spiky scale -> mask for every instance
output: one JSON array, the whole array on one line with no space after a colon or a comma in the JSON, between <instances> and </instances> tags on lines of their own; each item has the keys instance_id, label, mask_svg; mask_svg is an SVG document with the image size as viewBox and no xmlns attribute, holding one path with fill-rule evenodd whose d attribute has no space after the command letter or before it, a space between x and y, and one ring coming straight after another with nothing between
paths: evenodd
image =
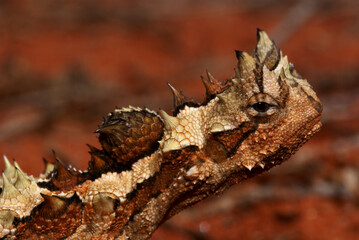
<instances>
[{"instance_id":1,"label":"spiky scale","mask_svg":"<svg viewBox=\"0 0 359 240\"><path fill-rule=\"evenodd\" d=\"M229 80L221 81L214 78L212 74L207 70L206 72L207 74L207 78L209 79L205 79L202 75L201 78L206 90L206 101L208 101L212 99L213 97L222 92L229 87L231 82Z\"/></svg>"},{"instance_id":2,"label":"spiky scale","mask_svg":"<svg viewBox=\"0 0 359 240\"><path fill-rule=\"evenodd\" d=\"M12 179L15 178L16 174L16 170L14 166L13 166L5 155L3 155L4 162L5 166L4 173L8 179Z\"/></svg>"},{"instance_id":3,"label":"spiky scale","mask_svg":"<svg viewBox=\"0 0 359 240\"><path fill-rule=\"evenodd\" d=\"M251 78L251 77L253 74L253 72L256 67L256 63L254 58L247 53L243 51L240 51L236 50L236 54L238 61L237 67L239 76L235 76L238 78L242 79L246 79Z\"/></svg>"},{"instance_id":4,"label":"spiky scale","mask_svg":"<svg viewBox=\"0 0 359 240\"><path fill-rule=\"evenodd\" d=\"M31 182L31 181L27 179L26 175L24 173L20 168L16 167L17 177L17 178L14 185L18 190L23 190L30 186Z\"/></svg>"},{"instance_id":5,"label":"spiky scale","mask_svg":"<svg viewBox=\"0 0 359 240\"><path fill-rule=\"evenodd\" d=\"M19 195L21 195L21 194L9 180L3 171L2 175L3 181L2 191L0 195L0 203L3 201L9 200L15 198Z\"/></svg>"},{"instance_id":6,"label":"spiky scale","mask_svg":"<svg viewBox=\"0 0 359 240\"><path fill-rule=\"evenodd\" d=\"M111 167L114 167L114 162L109 160L110 159L106 159L106 155L100 150L91 145L87 144L90 149L89 154L90 152L91 158L91 159L89 163L89 173L94 176L97 176L103 172L107 171L111 169Z\"/></svg>"},{"instance_id":7,"label":"spiky scale","mask_svg":"<svg viewBox=\"0 0 359 240\"><path fill-rule=\"evenodd\" d=\"M111 214L114 210L115 203L115 199L111 198L112 197L105 196L100 193L93 198L93 208L96 213L100 215L107 215Z\"/></svg>"},{"instance_id":8,"label":"spiky scale","mask_svg":"<svg viewBox=\"0 0 359 240\"><path fill-rule=\"evenodd\" d=\"M61 160L57 157L55 159L55 171L54 175L52 179L54 180L54 184L59 187L64 185L67 184L71 183L71 179L73 178L73 174L70 171Z\"/></svg>"},{"instance_id":9,"label":"spiky scale","mask_svg":"<svg viewBox=\"0 0 359 240\"><path fill-rule=\"evenodd\" d=\"M250 171L252 170L252 168L257 164L253 161L249 160L245 161L244 162L243 160L242 165Z\"/></svg>"},{"instance_id":10,"label":"spiky scale","mask_svg":"<svg viewBox=\"0 0 359 240\"><path fill-rule=\"evenodd\" d=\"M46 217L47 218L51 218L51 217L60 215L65 211L68 204L67 204L66 200L62 199L59 197L54 196L50 196L43 194L41 194L42 198L44 199L43 206L42 206L40 211L42 216Z\"/></svg>"},{"instance_id":11,"label":"spiky scale","mask_svg":"<svg viewBox=\"0 0 359 240\"><path fill-rule=\"evenodd\" d=\"M257 45L255 51L256 55L258 58L260 62L264 62L264 61L267 56L269 52L271 52L274 46L274 45L273 41L270 40L267 34L263 31L259 29L257 29Z\"/></svg>"},{"instance_id":12,"label":"spiky scale","mask_svg":"<svg viewBox=\"0 0 359 240\"><path fill-rule=\"evenodd\" d=\"M164 121L165 128L168 129L172 129L178 126L179 124L179 120L175 117L168 115L164 110L160 110L159 112Z\"/></svg>"},{"instance_id":13,"label":"spiky scale","mask_svg":"<svg viewBox=\"0 0 359 240\"><path fill-rule=\"evenodd\" d=\"M179 91L174 88L170 83L167 83L167 84L170 88L173 95L174 108L176 108L186 103L190 103L193 102L193 99L185 96Z\"/></svg>"}]
</instances>

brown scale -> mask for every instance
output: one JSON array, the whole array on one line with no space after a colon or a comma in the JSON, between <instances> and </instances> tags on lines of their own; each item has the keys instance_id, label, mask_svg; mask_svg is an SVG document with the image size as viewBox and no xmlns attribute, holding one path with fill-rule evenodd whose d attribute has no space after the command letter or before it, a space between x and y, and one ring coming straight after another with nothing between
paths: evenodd
<instances>
[{"instance_id":1,"label":"brown scale","mask_svg":"<svg viewBox=\"0 0 359 240\"><path fill-rule=\"evenodd\" d=\"M110 113L105 119L103 123L96 132L100 132L99 140L104 150L113 158L118 162L123 164L132 163L138 159L150 154L156 150L159 146L158 142L161 138L163 134L163 124L159 116L146 110L138 110L132 109L129 111L116 110Z\"/></svg>"},{"instance_id":2,"label":"brown scale","mask_svg":"<svg viewBox=\"0 0 359 240\"><path fill-rule=\"evenodd\" d=\"M30 221L20 222L17 228L17 232L16 239L58 239L68 237L81 225L82 205L81 201L76 196L69 199L59 198L61 197L42 195L44 202L34 209Z\"/></svg>"}]
</instances>

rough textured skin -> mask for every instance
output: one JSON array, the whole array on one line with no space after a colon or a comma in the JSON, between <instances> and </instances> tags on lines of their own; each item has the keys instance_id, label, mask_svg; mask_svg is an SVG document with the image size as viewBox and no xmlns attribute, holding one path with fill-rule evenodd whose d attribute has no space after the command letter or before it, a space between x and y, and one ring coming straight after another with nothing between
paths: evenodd
<instances>
[{"instance_id":1,"label":"rough textured skin","mask_svg":"<svg viewBox=\"0 0 359 240\"><path fill-rule=\"evenodd\" d=\"M6 166L1 179L2 187L0 198L0 238L11 239L148 239L159 225L175 214L211 195L220 193L232 185L261 173L286 160L303 144L320 129L321 104L315 93L306 80L302 79L287 60L263 31L258 30L258 42L253 57L244 52L236 51L238 62L233 79L218 81L208 72L208 79L202 79L207 93L205 101L201 104L194 103L171 86L176 107L173 117L160 110L160 115L150 110L131 107L115 110L107 116L98 130L102 150L90 146L91 160L87 171L79 171L64 166L56 156L55 164L46 162L46 171L37 179L22 172L16 162L12 165L4 156Z\"/></svg>"}]
</instances>

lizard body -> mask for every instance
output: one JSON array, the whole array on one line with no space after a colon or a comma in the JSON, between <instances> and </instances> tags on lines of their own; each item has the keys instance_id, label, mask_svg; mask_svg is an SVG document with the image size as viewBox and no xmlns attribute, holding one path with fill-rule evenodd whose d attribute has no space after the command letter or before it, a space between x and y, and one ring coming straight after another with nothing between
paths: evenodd
<instances>
[{"instance_id":1,"label":"lizard body","mask_svg":"<svg viewBox=\"0 0 359 240\"><path fill-rule=\"evenodd\" d=\"M208 79L202 79L206 89L206 100L201 104L194 103L171 86L174 95L175 109L173 117L162 110L158 113L151 110L132 107L117 109L107 115L97 131L102 149L89 146L91 158L88 170L80 171L65 166L57 156L54 164L47 163L45 172L38 178L26 175L15 162L14 166L5 158L5 167L2 177L2 189L0 197L0 238L7 239L147 239L164 221L184 209L212 195L221 193L232 185L259 174L286 160L302 145L321 128L320 121L322 106L311 86L294 70L293 66L263 31L258 30L258 42L253 55L236 50L238 61L233 78L225 81L218 81L208 72Z\"/></svg>"}]
</instances>

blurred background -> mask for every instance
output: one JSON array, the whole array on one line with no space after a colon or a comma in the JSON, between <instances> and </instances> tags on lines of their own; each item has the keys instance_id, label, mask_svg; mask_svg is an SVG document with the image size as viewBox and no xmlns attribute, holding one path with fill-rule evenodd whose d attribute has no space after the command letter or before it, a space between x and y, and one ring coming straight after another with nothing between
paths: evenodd
<instances>
[{"instance_id":1,"label":"blurred background","mask_svg":"<svg viewBox=\"0 0 359 240\"><path fill-rule=\"evenodd\" d=\"M172 239L176 240L261 239L293 240L298 239L359 239L359 2L355 0L310 0L306 1L288 0L245 0L199 1L180 0L130 1L86 0L78 1L15 0L0 2L0 153L17 161L24 171L37 176L44 168L41 158L53 159L50 150L54 149L63 161L79 169L86 169L89 158L86 143L100 147L94 132L102 118L116 106L121 107L130 105L171 111L173 99L166 83L170 83L185 94L201 101L206 93L199 78L208 69L218 80L233 77L236 63L234 49L252 52L256 43L256 27L264 29L289 58L299 73L307 78L317 92L324 106L322 130L312 139L289 161L260 176L233 187L223 195L210 198L179 214L166 223L153 235L152 240Z\"/></svg>"}]
</instances>

